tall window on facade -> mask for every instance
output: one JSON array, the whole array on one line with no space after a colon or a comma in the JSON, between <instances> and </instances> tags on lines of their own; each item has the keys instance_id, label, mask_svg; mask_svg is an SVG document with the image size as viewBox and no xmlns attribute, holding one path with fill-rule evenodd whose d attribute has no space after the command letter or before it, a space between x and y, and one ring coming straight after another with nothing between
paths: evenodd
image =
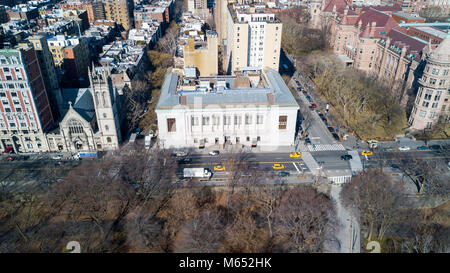
<instances>
[{"instance_id":1,"label":"tall window on facade","mask_svg":"<svg viewBox=\"0 0 450 273\"><path fill-rule=\"evenodd\" d=\"M198 126L198 117L191 117L191 125L194 126Z\"/></svg>"},{"instance_id":2,"label":"tall window on facade","mask_svg":"<svg viewBox=\"0 0 450 273\"><path fill-rule=\"evenodd\" d=\"M82 124L80 121L73 119L68 122L69 130L70 133L73 134L83 133L84 132Z\"/></svg>"},{"instance_id":3,"label":"tall window on facade","mask_svg":"<svg viewBox=\"0 0 450 273\"><path fill-rule=\"evenodd\" d=\"M287 125L287 116L279 116L279 129L286 129Z\"/></svg>"},{"instance_id":4,"label":"tall window on facade","mask_svg":"<svg viewBox=\"0 0 450 273\"><path fill-rule=\"evenodd\" d=\"M209 117L203 117L202 120L202 124L205 125L209 125Z\"/></svg>"},{"instance_id":5,"label":"tall window on facade","mask_svg":"<svg viewBox=\"0 0 450 273\"><path fill-rule=\"evenodd\" d=\"M252 116L250 114L246 114L245 117L245 124L248 125L252 124Z\"/></svg>"},{"instance_id":6,"label":"tall window on facade","mask_svg":"<svg viewBox=\"0 0 450 273\"><path fill-rule=\"evenodd\" d=\"M263 124L263 115L257 115L257 124Z\"/></svg>"},{"instance_id":7,"label":"tall window on facade","mask_svg":"<svg viewBox=\"0 0 450 273\"><path fill-rule=\"evenodd\" d=\"M167 120L167 124L168 132L176 132L176 119L174 118L170 118L168 119Z\"/></svg>"}]
</instances>

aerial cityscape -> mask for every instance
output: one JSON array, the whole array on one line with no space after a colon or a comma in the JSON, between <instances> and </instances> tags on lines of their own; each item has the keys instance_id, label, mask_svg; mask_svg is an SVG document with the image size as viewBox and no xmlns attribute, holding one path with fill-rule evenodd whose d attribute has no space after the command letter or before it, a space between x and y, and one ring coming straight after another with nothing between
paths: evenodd
<instances>
[{"instance_id":1,"label":"aerial cityscape","mask_svg":"<svg viewBox=\"0 0 450 273\"><path fill-rule=\"evenodd\" d=\"M0 0L0 253L356 253L450 253L450 0L19 0ZM197 260L187 255L175 265L179 268L215 268L217 261ZM224 260L221 266L247 267L247 260ZM255 261L262 267L271 267L270 259Z\"/></svg>"}]
</instances>

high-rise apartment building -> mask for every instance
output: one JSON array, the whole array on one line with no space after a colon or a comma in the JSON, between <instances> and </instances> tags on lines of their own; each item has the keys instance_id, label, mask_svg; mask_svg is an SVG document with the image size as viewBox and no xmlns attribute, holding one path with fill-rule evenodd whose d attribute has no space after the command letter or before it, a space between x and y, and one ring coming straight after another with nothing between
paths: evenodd
<instances>
[{"instance_id":1,"label":"high-rise apartment building","mask_svg":"<svg viewBox=\"0 0 450 273\"><path fill-rule=\"evenodd\" d=\"M88 67L90 63L90 59L88 43L85 37L77 38L79 37L66 37L63 35L57 35L47 40L50 51L52 55L55 66L66 71L65 75L67 79L75 81L82 77L86 82L87 80Z\"/></svg>"},{"instance_id":2,"label":"high-rise apartment building","mask_svg":"<svg viewBox=\"0 0 450 273\"><path fill-rule=\"evenodd\" d=\"M126 30L132 29L134 25L133 16L134 4L133 0L103 0L105 15L105 20L112 20L123 27L125 31Z\"/></svg>"},{"instance_id":3,"label":"high-rise apartment building","mask_svg":"<svg viewBox=\"0 0 450 273\"><path fill-rule=\"evenodd\" d=\"M206 34L206 41L196 42L193 38L189 38L186 45L183 48L184 68L191 67L195 67L198 71L200 76L218 75L218 44L217 33L213 31L208 31Z\"/></svg>"},{"instance_id":4,"label":"high-rise apartment building","mask_svg":"<svg viewBox=\"0 0 450 273\"><path fill-rule=\"evenodd\" d=\"M1 150L12 149L16 152L32 152L47 151L47 146L45 139L44 130L50 126L54 121L43 78L41 72L37 55L32 45L28 43L22 43L14 48L0 50L0 146Z\"/></svg>"},{"instance_id":5,"label":"high-rise apartment building","mask_svg":"<svg viewBox=\"0 0 450 273\"><path fill-rule=\"evenodd\" d=\"M396 4L397 3L402 6L403 11L410 13L417 13L421 11L422 9L430 7L438 7L442 9L443 11L448 13L450 10L450 1L446 0L396 0Z\"/></svg>"},{"instance_id":6,"label":"high-rise apartment building","mask_svg":"<svg viewBox=\"0 0 450 273\"><path fill-rule=\"evenodd\" d=\"M426 62L422 76L418 81L419 87L414 106L409 121L409 123L412 129L419 130L431 128L440 119L446 122L449 122L450 110L449 102L450 94L450 32L437 48L427 55Z\"/></svg>"},{"instance_id":7,"label":"high-rise apartment building","mask_svg":"<svg viewBox=\"0 0 450 273\"><path fill-rule=\"evenodd\" d=\"M60 4L61 9L69 10L76 9L81 10L85 10L87 11L88 19L90 24L94 23L97 20L101 20L105 19L105 17L103 7L103 3L99 0L90 1L86 0L69 0Z\"/></svg>"},{"instance_id":8,"label":"high-rise apartment building","mask_svg":"<svg viewBox=\"0 0 450 273\"><path fill-rule=\"evenodd\" d=\"M282 23L277 19L273 13L266 13L265 10L260 10L253 8L236 8L228 6L227 25L226 52L225 67L229 74L246 67L254 67L261 68L268 67L278 71L281 46L282 28Z\"/></svg>"},{"instance_id":9,"label":"high-rise apartment building","mask_svg":"<svg viewBox=\"0 0 450 273\"><path fill-rule=\"evenodd\" d=\"M59 111L58 106L61 105L61 100L62 100L59 87L59 82L55 67L52 56L49 49L46 37L39 35L35 35L28 38L32 45L36 53L45 87L48 95L52 110L52 113L55 118L59 116Z\"/></svg>"}]
</instances>

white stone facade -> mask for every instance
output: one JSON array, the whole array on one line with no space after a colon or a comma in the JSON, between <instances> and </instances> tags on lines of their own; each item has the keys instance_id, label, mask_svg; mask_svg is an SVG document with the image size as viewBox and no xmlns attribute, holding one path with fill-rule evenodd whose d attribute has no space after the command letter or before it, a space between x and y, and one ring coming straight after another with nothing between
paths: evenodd
<instances>
[{"instance_id":1,"label":"white stone facade","mask_svg":"<svg viewBox=\"0 0 450 273\"><path fill-rule=\"evenodd\" d=\"M217 84L225 78L234 84L238 79L233 76L222 76L201 78L207 82L212 82L213 87L207 91L201 91L193 89L186 94L181 90L187 86L179 86L184 79L179 79L177 73L171 73L167 75L161 92L161 96L156 109L157 114L160 145L165 148L177 148L188 147L199 148L212 146L219 148L234 144L250 147L269 147L290 146L294 145L294 141L299 107L294 98L278 73L269 68L266 73L262 73L262 79L252 78L252 87L238 87L224 88L228 83Z\"/></svg>"}]
</instances>

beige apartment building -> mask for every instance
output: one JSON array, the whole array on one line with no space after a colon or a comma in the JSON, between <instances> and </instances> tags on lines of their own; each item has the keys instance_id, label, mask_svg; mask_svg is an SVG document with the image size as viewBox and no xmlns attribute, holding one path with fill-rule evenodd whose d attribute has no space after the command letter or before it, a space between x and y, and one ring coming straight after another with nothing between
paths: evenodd
<instances>
[{"instance_id":1,"label":"beige apartment building","mask_svg":"<svg viewBox=\"0 0 450 273\"><path fill-rule=\"evenodd\" d=\"M259 10L252 7L244 8L228 6L227 23L227 37L225 43L225 58L224 69L229 74L247 67L263 68L268 67L278 71L281 45L282 29L282 23L277 19L273 13L268 13L264 10Z\"/></svg>"},{"instance_id":2,"label":"beige apartment building","mask_svg":"<svg viewBox=\"0 0 450 273\"><path fill-rule=\"evenodd\" d=\"M450 70L450 32L446 38L437 48L427 55L424 69L422 77L418 79L419 86L413 110L409 119L410 128L417 130L421 130L430 128L440 120L447 122L449 122L450 108L449 104L450 90L450 78L449 74Z\"/></svg>"},{"instance_id":3,"label":"beige apartment building","mask_svg":"<svg viewBox=\"0 0 450 273\"><path fill-rule=\"evenodd\" d=\"M133 0L103 0L104 9L105 15L105 20L112 20L123 27L125 31L133 28L134 23L133 18L134 4Z\"/></svg>"},{"instance_id":4,"label":"beige apartment building","mask_svg":"<svg viewBox=\"0 0 450 273\"><path fill-rule=\"evenodd\" d=\"M187 44L183 47L184 64L184 68L189 67L193 67L197 68L200 76L218 75L218 40L217 33L213 31L206 32L206 36L207 42L195 42L193 38L189 38Z\"/></svg>"}]
</instances>

